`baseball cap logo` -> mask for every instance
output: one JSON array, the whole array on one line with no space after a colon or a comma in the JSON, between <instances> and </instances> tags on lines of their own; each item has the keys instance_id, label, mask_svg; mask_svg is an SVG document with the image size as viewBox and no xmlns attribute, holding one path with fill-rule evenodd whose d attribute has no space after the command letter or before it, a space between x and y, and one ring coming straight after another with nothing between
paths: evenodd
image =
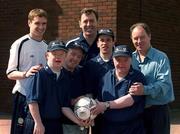
<instances>
[{"instance_id":1,"label":"baseball cap logo","mask_svg":"<svg viewBox=\"0 0 180 134\"><path fill-rule=\"evenodd\" d=\"M109 33L112 32L108 29L102 29L98 32L101 33Z\"/></svg>"},{"instance_id":2,"label":"baseball cap logo","mask_svg":"<svg viewBox=\"0 0 180 134\"><path fill-rule=\"evenodd\" d=\"M51 46L52 47L54 47L60 44L57 44L59 43L53 42Z\"/></svg>"},{"instance_id":3,"label":"baseball cap logo","mask_svg":"<svg viewBox=\"0 0 180 134\"><path fill-rule=\"evenodd\" d=\"M107 35L112 37L113 38L114 38L114 34L112 30L110 29L100 29L98 32L98 36L103 35Z\"/></svg>"},{"instance_id":4,"label":"baseball cap logo","mask_svg":"<svg viewBox=\"0 0 180 134\"><path fill-rule=\"evenodd\" d=\"M66 49L64 42L57 40L53 41L51 41L48 46L47 51L49 51L62 50L67 51L67 47Z\"/></svg>"},{"instance_id":5,"label":"baseball cap logo","mask_svg":"<svg viewBox=\"0 0 180 134\"><path fill-rule=\"evenodd\" d=\"M127 48L116 48L115 51L115 53L120 52L127 52Z\"/></svg>"},{"instance_id":6,"label":"baseball cap logo","mask_svg":"<svg viewBox=\"0 0 180 134\"><path fill-rule=\"evenodd\" d=\"M130 56L131 57L132 56L132 52L130 48L126 45L119 45L115 47L113 54L114 57L121 56Z\"/></svg>"}]
</instances>

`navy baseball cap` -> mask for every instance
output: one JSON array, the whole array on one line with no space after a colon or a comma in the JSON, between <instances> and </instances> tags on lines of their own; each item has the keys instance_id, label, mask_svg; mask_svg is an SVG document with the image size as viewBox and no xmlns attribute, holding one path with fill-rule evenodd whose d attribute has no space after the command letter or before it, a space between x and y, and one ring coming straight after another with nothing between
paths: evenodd
<instances>
[{"instance_id":1,"label":"navy baseball cap","mask_svg":"<svg viewBox=\"0 0 180 134\"><path fill-rule=\"evenodd\" d=\"M64 42L57 40L53 40L55 41L51 41L48 46L47 49L48 53L49 52L57 50L63 50L67 52L67 48L65 46Z\"/></svg>"},{"instance_id":2,"label":"navy baseball cap","mask_svg":"<svg viewBox=\"0 0 180 134\"><path fill-rule=\"evenodd\" d=\"M87 49L78 41L73 41L69 43L68 43L66 47L69 49L70 48L80 48L83 52L84 53L88 52L87 51Z\"/></svg>"},{"instance_id":3,"label":"navy baseball cap","mask_svg":"<svg viewBox=\"0 0 180 134\"><path fill-rule=\"evenodd\" d=\"M115 47L115 48L113 52L113 57L117 57L121 56L126 57L132 57L132 51L128 45L118 45L116 46Z\"/></svg>"},{"instance_id":4,"label":"navy baseball cap","mask_svg":"<svg viewBox=\"0 0 180 134\"><path fill-rule=\"evenodd\" d=\"M114 34L112 30L110 29L100 29L98 32L98 38L100 35L104 35L111 36L114 40Z\"/></svg>"}]
</instances>

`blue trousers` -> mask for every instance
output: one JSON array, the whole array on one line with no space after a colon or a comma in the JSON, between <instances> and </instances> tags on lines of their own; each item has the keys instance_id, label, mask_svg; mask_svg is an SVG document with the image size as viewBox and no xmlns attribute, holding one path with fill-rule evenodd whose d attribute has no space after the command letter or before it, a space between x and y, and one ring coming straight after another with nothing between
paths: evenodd
<instances>
[{"instance_id":1,"label":"blue trousers","mask_svg":"<svg viewBox=\"0 0 180 134\"><path fill-rule=\"evenodd\" d=\"M169 109L168 105L159 105L155 106L152 106L148 108L145 109L144 114L144 121L146 132L146 134L170 134L170 124Z\"/></svg>"},{"instance_id":2,"label":"blue trousers","mask_svg":"<svg viewBox=\"0 0 180 134\"><path fill-rule=\"evenodd\" d=\"M14 101L13 110L12 118L11 127L11 134L21 134L23 133L24 125L24 121L27 115L28 107L27 108L26 98L25 96L18 92L16 92L13 97Z\"/></svg>"}]
</instances>

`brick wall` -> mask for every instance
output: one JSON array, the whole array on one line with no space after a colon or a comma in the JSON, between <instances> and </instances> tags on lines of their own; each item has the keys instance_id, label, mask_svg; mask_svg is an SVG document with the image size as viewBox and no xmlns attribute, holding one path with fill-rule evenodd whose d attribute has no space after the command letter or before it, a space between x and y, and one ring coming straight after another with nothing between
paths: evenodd
<instances>
[{"instance_id":1,"label":"brick wall","mask_svg":"<svg viewBox=\"0 0 180 134\"><path fill-rule=\"evenodd\" d=\"M49 16L48 21L48 26L47 31L44 38L48 41L59 38L65 41L75 36L79 35L80 30L78 22L80 10L85 7L93 7L98 10L100 19L99 20L99 27L105 27L112 28L114 31L116 28L116 0L98 0L98 2L95 0L86 0L82 1L76 0L38 0L34 1L24 0L15 0L13 1L9 0L4 1L0 1L0 20L1 18L0 25L0 42L1 46L0 51L0 56L4 58L0 62L0 76L1 80L0 91L0 112L10 112L12 105L12 98L11 91L15 81L11 81L6 78L5 71L7 67L7 64L9 56L9 49L11 45L15 40L28 32L27 21L27 15L29 11L33 8L42 8L47 11Z\"/></svg>"},{"instance_id":2,"label":"brick wall","mask_svg":"<svg viewBox=\"0 0 180 134\"><path fill-rule=\"evenodd\" d=\"M172 67L174 87L175 88L176 100L173 104L174 107L179 107L180 99L177 98L180 96L180 90L179 92L180 85L178 82L180 74L180 64L178 61L180 54L179 55L180 50L178 46L180 44L180 40L178 37L180 34L180 19L178 18L180 10L179 11L180 2L176 0L171 0L164 1L160 0L152 1L139 0L135 1L129 0L35 0L0 0L0 5L0 57L2 57L0 61L0 112L10 112L12 105L12 97L11 92L14 82L7 79L5 73L7 67L7 63L9 56L9 49L14 40L29 32L28 31L27 22L27 13L33 8L43 8L48 11L49 17L48 26L47 31L44 38L48 41L59 38L65 41L71 38L79 35L80 30L78 22L80 10L85 7L93 7L98 10L99 14L99 28L112 28L117 36L117 42L128 44L131 44L129 37L129 27L134 23L141 20L146 22L150 25L152 32L152 42L153 46L159 48L167 53L170 59Z\"/></svg>"},{"instance_id":3,"label":"brick wall","mask_svg":"<svg viewBox=\"0 0 180 134\"><path fill-rule=\"evenodd\" d=\"M23 11L17 9L23 7L21 0L16 3L13 1L0 1L0 44L0 58L1 56L0 65L0 80L1 78L0 87L0 111L3 112L9 112L11 107L12 98L11 93L12 87L14 84L14 82L12 81L7 80L5 73L7 67L7 63L9 55L9 51L10 45L14 39L20 36L21 36L24 27L26 27L22 20L23 16ZM21 14L19 17L18 14Z\"/></svg>"},{"instance_id":4,"label":"brick wall","mask_svg":"<svg viewBox=\"0 0 180 134\"><path fill-rule=\"evenodd\" d=\"M57 0L63 11L62 15L59 16L59 30L58 28L59 37L64 40L68 40L72 38L73 37L78 36L81 30L79 27L79 18L81 9L82 9L85 7L92 7L96 9L98 11L99 15L99 23L98 27L100 28L104 27L108 28L112 28L115 32L116 34L116 4L116 0L75 0Z\"/></svg>"},{"instance_id":5,"label":"brick wall","mask_svg":"<svg viewBox=\"0 0 180 134\"><path fill-rule=\"evenodd\" d=\"M49 18L47 31L45 35L45 39L48 41L55 39L58 35L57 31L58 27L58 19L57 21L58 16L62 13L62 11L60 7L55 0L38 0L34 1L24 0L13 0L15 1L9 0L3 0L1 1L0 2L0 58L1 56L0 65L0 81L1 79L0 86L0 112L11 112L12 108L12 96L11 92L13 87L15 83L15 81L8 80L5 73L7 66L9 55L9 50L12 43L18 38L29 32L29 29L27 25L27 16L30 10L34 8L41 8L46 9L49 15Z\"/></svg>"}]
</instances>

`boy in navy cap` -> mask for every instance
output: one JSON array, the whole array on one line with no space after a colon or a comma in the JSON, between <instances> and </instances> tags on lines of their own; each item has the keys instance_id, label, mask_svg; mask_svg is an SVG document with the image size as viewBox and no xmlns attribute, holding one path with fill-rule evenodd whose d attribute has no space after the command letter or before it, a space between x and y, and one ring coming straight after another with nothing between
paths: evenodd
<instances>
[{"instance_id":1,"label":"boy in navy cap","mask_svg":"<svg viewBox=\"0 0 180 134\"><path fill-rule=\"evenodd\" d=\"M47 50L46 57L47 61L47 65L43 68L37 73L36 73L34 77L31 77L31 83L29 86L31 90L27 90L27 101L29 108L30 113L28 115L25 122L25 127L24 134L30 134L34 133L43 134L61 134L63 133L62 128L62 124L61 120L62 116L62 112L77 124L82 125L82 124L75 116L72 111L69 107L70 104L68 91L70 87L69 78L64 72L63 66L67 51L67 49L62 41L53 41L49 43Z\"/></svg>"},{"instance_id":2,"label":"boy in navy cap","mask_svg":"<svg viewBox=\"0 0 180 134\"><path fill-rule=\"evenodd\" d=\"M71 108L74 109L74 105L77 100L83 95L85 95L84 87L83 83L84 84L82 76L82 68L83 67L79 66L80 61L83 59L85 51L84 47L79 43L81 42L76 41L74 42L72 42L67 46L68 50L66 58L65 57L64 67L67 71L68 75L70 75L71 84L70 93L71 104ZM87 132L87 130L86 129L82 130L80 130L80 126L79 126L70 120L69 120L66 118L65 117L63 124L63 133L66 134L86 134Z\"/></svg>"},{"instance_id":3,"label":"boy in navy cap","mask_svg":"<svg viewBox=\"0 0 180 134\"><path fill-rule=\"evenodd\" d=\"M97 46L99 49L100 50L99 54L95 57L89 60L84 67L84 75L86 82L85 80L86 85L86 89L88 93L92 94L94 98L96 98L99 90L98 87L99 81L107 71L114 68L112 57L112 55L114 44L114 34L112 30L110 29L101 29L98 31L97 40ZM99 117L95 119L95 125L93 128L93 133L95 134L99 134L100 117L99 115Z\"/></svg>"},{"instance_id":4,"label":"boy in navy cap","mask_svg":"<svg viewBox=\"0 0 180 134\"><path fill-rule=\"evenodd\" d=\"M88 92L92 93L94 97L96 97L98 89L97 88L98 82L99 84L99 79L101 79L104 74L111 69L115 68L114 67L112 59L112 55L114 44L114 34L112 30L110 29L101 29L98 31L98 35L97 46L100 50L99 54L95 57L89 60L85 66L84 67L84 73L86 80L86 88L88 91Z\"/></svg>"},{"instance_id":5,"label":"boy in navy cap","mask_svg":"<svg viewBox=\"0 0 180 134\"><path fill-rule=\"evenodd\" d=\"M115 47L113 54L113 60L115 68L107 72L103 78L100 84L99 88L101 92L98 95L98 99L102 102L99 102L96 108L92 112L96 114L100 113L104 113L102 115L102 125L100 134L144 134L144 129L143 122L141 117L144 109L144 96L134 96L128 93L128 91L131 85L136 82L141 82L145 84L145 79L143 75L143 74L138 71L131 68L131 58L132 54L130 48L126 45L119 45Z\"/></svg>"}]
</instances>

